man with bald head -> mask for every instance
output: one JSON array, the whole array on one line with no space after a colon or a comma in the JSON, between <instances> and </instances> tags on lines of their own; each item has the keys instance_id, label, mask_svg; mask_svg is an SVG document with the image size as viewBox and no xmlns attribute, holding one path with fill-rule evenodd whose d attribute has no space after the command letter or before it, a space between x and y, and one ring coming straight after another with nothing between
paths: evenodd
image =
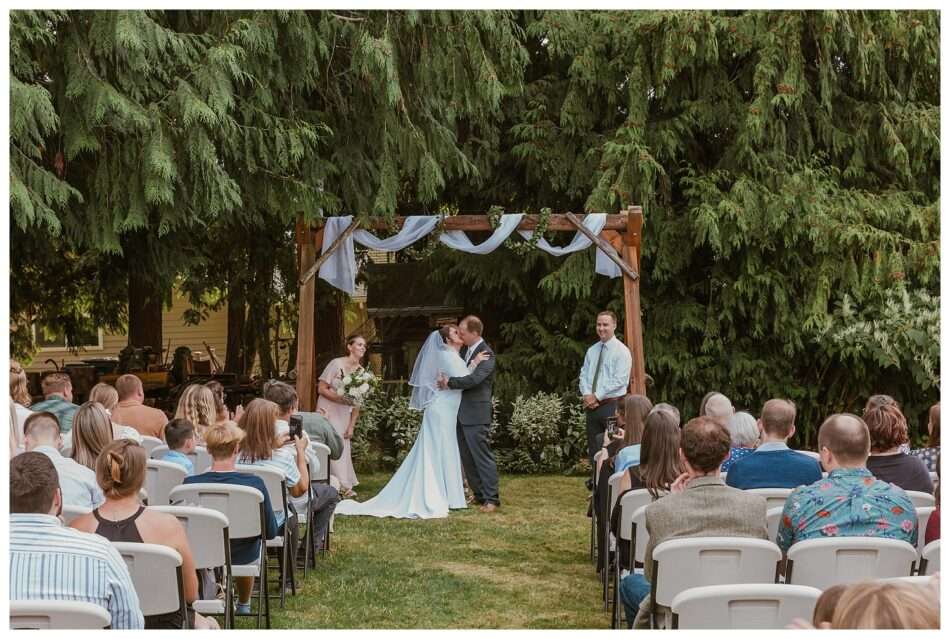
<instances>
[{"instance_id":1,"label":"man with bald head","mask_svg":"<svg viewBox=\"0 0 950 639\"><path fill-rule=\"evenodd\" d=\"M792 401L784 399L769 399L764 406L757 424L761 442L754 452L739 459L730 467L726 481L729 486L742 489L765 488L792 488L813 483L821 479L821 469L816 459L790 449L786 442L796 433L795 425L796 407Z\"/></svg>"},{"instance_id":2,"label":"man with bald head","mask_svg":"<svg viewBox=\"0 0 950 639\"><path fill-rule=\"evenodd\" d=\"M775 543L785 552L795 543L808 539L844 536L869 536L899 539L916 546L918 531L914 505L905 492L897 486L876 479L865 467L870 451L870 436L867 425L856 415L846 413L831 415L820 427L818 441L822 466L829 472L828 477L794 490L786 501Z\"/></svg>"}]
</instances>

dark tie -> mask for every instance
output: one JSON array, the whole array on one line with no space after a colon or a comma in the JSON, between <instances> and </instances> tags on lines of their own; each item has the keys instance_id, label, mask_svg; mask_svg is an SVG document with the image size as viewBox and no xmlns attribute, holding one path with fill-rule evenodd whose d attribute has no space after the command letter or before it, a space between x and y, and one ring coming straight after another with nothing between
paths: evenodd
<instances>
[{"instance_id":1,"label":"dark tie","mask_svg":"<svg viewBox=\"0 0 950 639\"><path fill-rule=\"evenodd\" d=\"M606 343L602 343L595 368L595 372L592 384L591 394L595 394L597 389L597 385L606 346Z\"/></svg>"}]
</instances>

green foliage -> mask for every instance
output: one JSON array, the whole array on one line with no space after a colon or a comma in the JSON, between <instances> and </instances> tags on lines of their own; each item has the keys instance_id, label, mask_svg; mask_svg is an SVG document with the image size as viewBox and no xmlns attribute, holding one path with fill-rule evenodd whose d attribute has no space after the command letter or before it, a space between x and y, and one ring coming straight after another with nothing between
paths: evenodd
<instances>
[{"instance_id":1,"label":"green foliage","mask_svg":"<svg viewBox=\"0 0 950 639\"><path fill-rule=\"evenodd\" d=\"M511 416L505 425L501 437L495 436L495 441L504 441L503 447L496 448L499 468L507 472L530 473L549 473L572 469L586 453L586 429L583 411L578 403L552 393L538 393L530 397L518 396L513 403Z\"/></svg>"}]
</instances>

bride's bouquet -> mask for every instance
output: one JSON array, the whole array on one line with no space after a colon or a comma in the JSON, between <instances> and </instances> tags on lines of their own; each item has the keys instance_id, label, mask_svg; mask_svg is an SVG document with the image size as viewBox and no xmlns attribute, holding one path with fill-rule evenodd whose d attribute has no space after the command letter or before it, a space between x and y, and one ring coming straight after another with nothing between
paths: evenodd
<instances>
[{"instance_id":1,"label":"bride's bouquet","mask_svg":"<svg viewBox=\"0 0 950 639\"><path fill-rule=\"evenodd\" d=\"M354 405L359 406L375 391L379 384L379 379L368 370L362 367L345 376L341 370L341 375L334 384L334 388L337 393L352 401Z\"/></svg>"}]
</instances>

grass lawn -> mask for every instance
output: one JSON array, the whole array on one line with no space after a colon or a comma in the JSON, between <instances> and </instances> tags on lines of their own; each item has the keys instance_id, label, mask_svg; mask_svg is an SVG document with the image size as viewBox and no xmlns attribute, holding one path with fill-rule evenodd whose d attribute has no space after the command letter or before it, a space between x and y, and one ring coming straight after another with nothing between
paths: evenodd
<instances>
[{"instance_id":1,"label":"grass lawn","mask_svg":"<svg viewBox=\"0 0 950 639\"><path fill-rule=\"evenodd\" d=\"M336 518L331 556L317 559L317 570L311 573L295 597L288 597L285 611L272 603L273 628L534 628L609 628L609 617L603 612L597 576L588 558L589 521L586 517L586 494L583 477L545 476L502 476L500 490L504 506L494 514L482 514L474 508L453 512L448 519L418 521L346 516ZM389 474L360 475L360 501L378 492L389 478ZM237 626L250 627L247 618Z\"/></svg>"}]
</instances>

